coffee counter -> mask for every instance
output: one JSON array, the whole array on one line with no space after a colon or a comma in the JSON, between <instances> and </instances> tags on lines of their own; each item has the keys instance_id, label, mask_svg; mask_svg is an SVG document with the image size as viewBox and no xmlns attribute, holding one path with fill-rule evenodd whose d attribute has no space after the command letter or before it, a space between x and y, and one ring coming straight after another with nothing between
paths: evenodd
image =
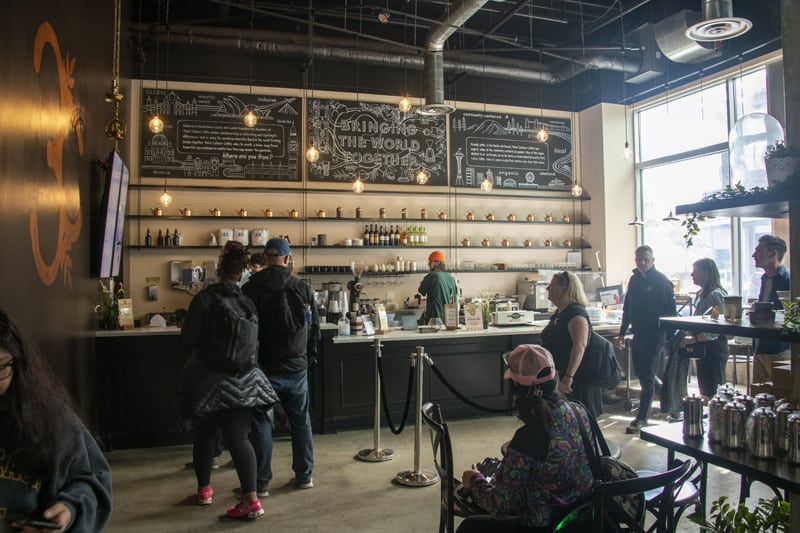
<instances>
[{"instance_id":1,"label":"coffee counter","mask_svg":"<svg viewBox=\"0 0 800 533\"><path fill-rule=\"evenodd\" d=\"M147 327L116 331L101 331L96 334L96 366L98 401L98 436L104 449L157 446L190 443L192 435L178 431L171 413L172 397L177 377L186 360L180 342L179 328L169 326L160 328ZM479 405L495 408L507 407L509 403L500 354L524 343L538 343L545 322L533 326L493 327L477 331L442 331L434 333L419 333L415 331L395 331L380 336L385 389L393 422L398 425L404 408L411 357L421 345L445 378L453 387ZM312 428L317 433L329 433L340 429L372 428L373 416L375 337L361 336L338 337L336 326L329 324L322 327L323 338L318 362L309 369ZM425 367L423 399L440 403L448 418L484 416L488 413L464 405ZM595 325L595 330L604 335L617 336L618 324Z\"/></svg>"}]
</instances>

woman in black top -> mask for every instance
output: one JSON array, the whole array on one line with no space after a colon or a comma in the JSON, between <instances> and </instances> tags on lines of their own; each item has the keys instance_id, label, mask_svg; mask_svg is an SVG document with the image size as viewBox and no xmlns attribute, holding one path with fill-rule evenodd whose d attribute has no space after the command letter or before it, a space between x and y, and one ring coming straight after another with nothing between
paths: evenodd
<instances>
[{"instance_id":1,"label":"woman in black top","mask_svg":"<svg viewBox=\"0 0 800 533\"><path fill-rule=\"evenodd\" d=\"M586 298L582 284L573 273L565 271L554 275L548 287L548 298L557 308L549 323L542 332L542 344L552 353L556 367L560 375L559 390L571 399L582 402L593 416L597 417L603 412L602 401L602 391L598 387L584 383L578 370L592 329L586 308Z\"/></svg>"}]
</instances>

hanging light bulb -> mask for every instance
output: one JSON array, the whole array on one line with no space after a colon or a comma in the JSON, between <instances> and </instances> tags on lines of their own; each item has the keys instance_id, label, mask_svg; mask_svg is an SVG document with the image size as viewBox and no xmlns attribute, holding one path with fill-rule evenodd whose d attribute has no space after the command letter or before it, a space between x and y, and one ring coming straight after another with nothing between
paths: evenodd
<instances>
[{"instance_id":1,"label":"hanging light bulb","mask_svg":"<svg viewBox=\"0 0 800 533\"><path fill-rule=\"evenodd\" d=\"M624 158L629 160L632 159L633 155L633 150L630 146L628 142L626 140L623 150L622 154Z\"/></svg>"},{"instance_id":2,"label":"hanging light bulb","mask_svg":"<svg viewBox=\"0 0 800 533\"><path fill-rule=\"evenodd\" d=\"M320 154L319 150L313 145L307 149L306 154L306 158L308 162L313 163L318 161Z\"/></svg>"},{"instance_id":3,"label":"hanging light bulb","mask_svg":"<svg viewBox=\"0 0 800 533\"><path fill-rule=\"evenodd\" d=\"M353 181L352 185L352 189L354 193L362 193L364 190L364 183L358 175L354 181Z\"/></svg>"},{"instance_id":4,"label":"hanging light bulb","mask_svg":"<svg viewBox=\"0 0 800 533\"><path fill-rule=\"evenodd\" d=\"M155 134L158 134L162 132L164 128L164 123L156 113L149 121L148 126L151 132Z\"/></svg>"},{"instance_id":5,"label":"hanging light bulb","mask_svg":"<svg viewBox=\"0 0 800 533\"><path fill-rule=\"evenodd\" d=\"M492 180L488 178L487 174L484 174L482 180L480 184L480 187L483 192L490 192L493 188Z\"/></svg>"},{"instance_id":6,"label":"hanging light bulb","mask_svg":"<svg viewBox=\"0 0 800 533\"><path fill-rule=\"evenodd\" d=\"M572 186L571 191L572 196L576 197L580 197L583 193L583 189L581 185L576 181L575 181Z\"/></svg>"},{"instance_id":7,"label":"hanging light bulb","mask_svg":"<svg viewBox=\"0 0 800 533\"><path fill-rule=\"evenodd\" d=\"M162 207L166 208L170 205L173 199L171 194L167 191L166 186L165 186L162 193L159 198L159 201Z\"/></svg>"},{"instance_id":8,"label":"hanging light bulb","mask_svg":"<svg viewBox=\"0 0 800 533\"><path fill-rule=\"evenodd\" d=\"M536 137L539 142L545 142L549 139L549 134L543 125L540 130L536 133Z\"/></svg>"},{"instance_id":9,"label":"hanging light bulb","mask_svg":"<svg viewBox=\"0 0 800 533\"><path fill-rule=\"evenodd\" d=\"M248 106L247 110L244 116L244 123L248 128L252 128L256 126L258 118L252 107Z\"/></svg>"},{"instance_id":10,"label":"hanging light bulb","mask_svg":"<svg viewBox=\"0 0 800 533\"><path fill-rule=\"evenodd\" d=\"M412 104L411 100L406 96L405 96L399 101L398 105L401 112L406 113L411 110Z\"/></svg>"},{"instance_id":11,"label":"hanging light bulb","mask_svg":"<svg viewBox=\"0 0 800 533\"><path fill-rule=\"evenodd\" d=\"M429 179L429 173L424 169L420 169L416 174L415 178L416 182L420 185L423 185L427 183Z\"/></svg>"}]
</instances>

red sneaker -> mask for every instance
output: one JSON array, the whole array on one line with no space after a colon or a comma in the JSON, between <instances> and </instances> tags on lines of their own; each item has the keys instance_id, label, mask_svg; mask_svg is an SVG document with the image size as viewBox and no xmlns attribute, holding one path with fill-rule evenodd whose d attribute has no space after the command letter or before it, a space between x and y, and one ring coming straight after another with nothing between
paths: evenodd
<instances>
[{"instance_id":1,"label":"red sneaker","mask_svg":"<svg viewBox=\"0 0 800 533\"><path fill-rule=\"evenodd\" d=\"M239 501L236 506L235 506L227 509L227 516L231 518L240 519L247 518L254 519L264 515L265 513L259 500L251 502Z\"/></svg>"},{"instance_id":2,"label":"red sneaker","mask_svg":"<svg viewBox=\"0 0 800 533\"><path fill-rule=\"evenodd\" d=\"M199 488L197 492L198 501L199 505L204 506L212 504L213 500L213 490L210 484L209 486Z\"/></svg>"}]
</instances>

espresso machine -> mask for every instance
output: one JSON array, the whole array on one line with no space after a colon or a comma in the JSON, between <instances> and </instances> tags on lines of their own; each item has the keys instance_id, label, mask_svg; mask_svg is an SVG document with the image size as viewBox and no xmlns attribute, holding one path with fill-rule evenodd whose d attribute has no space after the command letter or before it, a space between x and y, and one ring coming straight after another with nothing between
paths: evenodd
<instances>
[{"instance_id":1,"label":"espresso machine","mask_svg":"<svg viewBox=\"0 0 800 533\"><path fill-rule=\"evenodd\" d=\"M348 295L343 289L342 283L334 282L322 283L323 291L327 291L327 322L336 324L340 318L345 315L349 308L349 300Z\"/></svg>"}]
</instances>

